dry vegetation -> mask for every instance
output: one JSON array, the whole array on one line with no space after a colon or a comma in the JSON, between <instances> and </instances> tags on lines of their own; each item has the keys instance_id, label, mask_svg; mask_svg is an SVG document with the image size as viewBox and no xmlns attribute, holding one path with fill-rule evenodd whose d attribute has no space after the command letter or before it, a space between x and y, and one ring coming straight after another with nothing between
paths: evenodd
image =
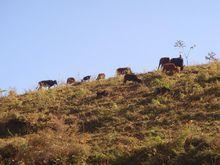
<instances>
[{"instance_id":1,"label":"dry vegetation","mask_svg":"<svg viewBox=\"0 0 220 165\"><path fill-rule=\"evenodd\" d=\"M184 72L170 77L159 72L154 72L138 75L145 82L142 85L138 84L128 83L124 86L122 78L111 78L107 80L90 82L71 86L61 85L54 89L28 92L22 95L17 95L16 92L11 91L7 97L0 97L0 163L5 164L99 164L194 164L220 164L220 62L204 65L187 67ZM96 91L108 90L109 95L101 98L96 98ZM162 91L159 89L169 89Z\"/></svg>"}]
</instances>

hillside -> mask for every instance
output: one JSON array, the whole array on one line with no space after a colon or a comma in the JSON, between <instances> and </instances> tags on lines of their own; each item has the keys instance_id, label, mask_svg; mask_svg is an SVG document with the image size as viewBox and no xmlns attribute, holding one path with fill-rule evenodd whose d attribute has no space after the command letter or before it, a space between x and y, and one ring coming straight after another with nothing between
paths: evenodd
<instances>
[{"instance_id":1,"label":"hillside","mask_svg":"<svg viewBox=\"0 0 220 165\"><path fill-rule=\"evenodd\" d=\"M33 91L29 91L22 95L17 95L16 92L11 91L8 96L0 98L0 163L5 164L100 164L106 165L111 164L216 164L220 164L220 62L210 63L210 64L186 67L183 73L168 76L158 71L140 74L138 75L144 82L144 84L137 84L131 83L123 84L123 77L116 77L101 81L96 81L73 85L73 86L62 84L55 88L47 90ZM108 96L97 97L95 92L105 90L108 92Z\"/></svg>"}]
</instances>

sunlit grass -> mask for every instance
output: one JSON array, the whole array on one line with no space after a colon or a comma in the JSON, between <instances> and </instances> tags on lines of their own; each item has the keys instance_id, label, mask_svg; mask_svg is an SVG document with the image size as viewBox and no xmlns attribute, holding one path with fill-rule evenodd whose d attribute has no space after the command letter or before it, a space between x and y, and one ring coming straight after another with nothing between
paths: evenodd
<instances>
[{"instance_id":1,"label":"sunlit grass","mask_svg":"<svg viewBox=\"0 0 220 165\"><path fill-rule=\"evenodd\" d=\"M22 163L31 164L42 162L41 164L144 164L182 164L213 164L220 161L220 65L219 61L204 65L192 66L186 67L183 73L168 76L158 71L137 75L143 80L144 84L123 83L123 77L116 77L101 81L95 81L73 85L67 85L63 84L53 89L36 91L29 91L22 95L18 95L14 90L8 91L8 96L0 98L0 162L4 164ZM96 97L96 92L106 90L110 95L99 98ZM162 93L158 92L160 88L170 89Z\"/></svg>"}]
</instances>

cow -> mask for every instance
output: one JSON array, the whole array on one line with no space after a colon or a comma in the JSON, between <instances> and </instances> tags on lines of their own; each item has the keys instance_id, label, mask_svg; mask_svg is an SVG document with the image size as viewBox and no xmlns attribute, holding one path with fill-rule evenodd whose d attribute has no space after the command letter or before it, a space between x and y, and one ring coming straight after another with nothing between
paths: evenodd
<instances>
[{"instance_id":1,"label":"cow","mask_svg":"<svg viewBox=\"0 0 220 165\"><path fill-rule=\"evenodd\" d=\"M116 73L119 77L119 75L132 74L131 68L127 67L123 68L118 68L116 71Z\"/></svg>"},{"instance_id":2,"label":"cow","mask_svg":"<svg viewBox=\"0 0 220 165\"><path fill-rule=\"evenodd\" d=\"M178 58L173 58L169 61L174 64L175 64L176 67L180 67L181 68L181 72L182 71L184 67L183 62L183 58L181 56Z\"/></svg>"},{"instance_id":3,"label":"cow","mask_svg":"<svg viewBox=\"0 0 220 165\"><path fill-rule=\"evenodd\" d=\"M50 87L54 86L58 84L56 80L42 80L44 81L40 81L38 84L39 88L38 86L38 90L42 89L43 87L48 88L52 88Z\"/></svg>"},{"instance_id":4,"label":"cow","mask_svg":"<svg viewBox=\"0 0 220 165\"><path fill-rule=\"evenodd\" d=\"M168 57L164 57L160 59L158 69L161 67L162 69L163 67L163 65L170 62L170 58Z\"/></svg>"},{"instance_id":5,"label":"cow","mask_svg":"<svg viewBox=\"0 0 220 165\"><path fill-rule=\"evenodd\" d=\"M89 75L90 76L85 76L81 81L81 82L85 82L90 80L91 76Z\"/></svg>"},{"instance_id":6,"label":"cow","mask_svg":"<svg viewBox=\"0 0 220 165\"><path fill-rule=\"evenodd\" d=\"M100 73L100 75L99 73L96 80L100 80L105 79L105 74L104 73Z\"/></svg>"},{"instance_id":7,"label":"cow","mask_svg":"<svg viewBox=\"0 0 220 165\"><path fill-rule=\"evenodd\" d=\"M137 75L133 74L126 74L124 77L124 84L128 81L137 82L138 83L142 83L142 80L137 77Z\"/></svg>"},{"instance_id":8,"label":"cow","mask_svg":"<svg viewBox=\"0 0 220 165\"><path fill-rule=\"evenodd\" d=\"M171 63L168 63L164 64L163 68L163 72L167 74L170 74L179 73L179 70L175 64Z\"/></svg>"},{"instance_id":9,"label":"cow","mask_svg":"<svg viewBox=\"0 0 220 165\"><path fill-rule=\"evenodd\" d=\"M76 82L75 79L76 78L70 77L67 79L67 84L74 84Z\"/></svg>"}]
</instances>

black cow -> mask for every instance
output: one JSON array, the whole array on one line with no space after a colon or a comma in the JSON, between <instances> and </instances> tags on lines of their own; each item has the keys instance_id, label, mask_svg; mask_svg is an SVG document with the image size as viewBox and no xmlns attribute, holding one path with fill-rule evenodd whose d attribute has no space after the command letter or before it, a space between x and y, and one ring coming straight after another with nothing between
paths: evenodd
<instances>
[{"instance_id":1,"label":"black cow","mask_svg":"<svg viewBox=\"0 0 220 165\"><path fill-rule=\"evenodd\" d=\"M169 61L174 64L176 64L174 65L181 68L181 72L182 71L184 67L183 62L183 58L179 57L180 58L173 58Z\"/></svg>"},{"instance_id":2,"label":"black cow","mask_svg":"<svg viewBox=\"0 0 220 165\"><path fill-rule=\"evenodd\" d=\"M168 57L164 57L160 59L158 69L161 67L162 69L164 65L165 64L170 62L170 58Z\"/></svg>"},{"instance_id":3,"label":"black cow","mask_svg":"<svg viewBox=\"0 0 220 165\"><path fill-rule=\"evenodd\" d=\"M142 83L142 80L137 77L137 75L133 74L126 74L124 77L124 83L128 82L126 81L131 81L139 83Z\"/></svg>"},{"instance_id":4,"label":"black cow","mask_svg":"<svg viewBox=\"0 0 220 165\"><path fill-rule=\"evenodd\" d=\"M81 82L85 82L90 80L91 76L85 76L81 81Z\"/></svg>"},{"instance_id":5,"label":"black cow","mask_svg":"<svg viewBox=\"0 0 220 165\"><path fill-rule=\"evenodd\" d=\"M53 86L57 85L57 81L55 80L42 80L44 81L40 81L38 84L39 88L38 86L38 90L42 89L43 87L50 88Z\"/></svg>"}]
</instances>

